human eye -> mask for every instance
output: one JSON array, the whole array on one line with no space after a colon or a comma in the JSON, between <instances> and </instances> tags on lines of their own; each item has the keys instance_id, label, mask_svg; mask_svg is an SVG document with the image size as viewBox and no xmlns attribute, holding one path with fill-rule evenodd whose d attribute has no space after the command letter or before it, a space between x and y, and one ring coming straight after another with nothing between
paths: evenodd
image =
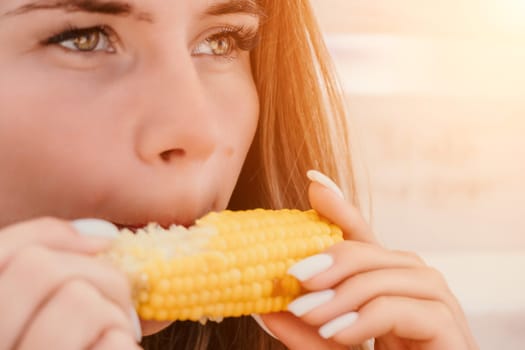
<instances>
[{"instance_id":1,"label":"human eye","mask_svg":"<svg viewBox=\"0 0 525 350\"><path fill-rule=\"evenodd\" d=\"M258 38L258 28L252 28L241 26L228 26L220 28L198 43L192 53L195 56L209 56L227 58L234 58L242 51L251 51L257 46Z\"/></svg>"},{"instance_id":2,"label":"human eye","mask_svg":"<svg viewBox=\"0 0 525 350\"><path fill-rule=\"evenodd\" d=\"M43 44L47 46L54 45L59 46L67 50L74 52L81 52L86 53L99 52L114 53L116 52L115 43L116 43L115 34L106 26L99 25L85 28L79 28L71 26L48 38L44 40Z\"/></svg>"}]
</instances>

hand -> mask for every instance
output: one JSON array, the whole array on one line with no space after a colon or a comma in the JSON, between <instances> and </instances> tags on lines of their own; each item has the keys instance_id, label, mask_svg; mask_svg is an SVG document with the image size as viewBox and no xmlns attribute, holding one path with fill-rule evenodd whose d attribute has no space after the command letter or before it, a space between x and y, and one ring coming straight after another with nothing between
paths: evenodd
<instances>
[{"instance_id":1,"label":"hand","mask_svg":"<svg viewBox=\"0 0 525 350\"><path fill-rule=\"evenodd\" d=\"M133 323L131 295L128 282L122 274L93 256L109 246L109 241L101 238L85 237L75 232L72 225L55 219L45 218L26 222L0 229L0 308L2 315L0 322L0 349L96 349L137 349L136 338L136 330Z\"/></svg>"},{"instance_id":2,"label":"hand","mask_svg":"<svg viewBox=\"0 0 525 350\"><path fill-rule=\"evenodd\" d=\"M289 309L296 315L288 313L262 315L267 327L290 349L348 349L350 345L364 344L368 339L375 338L375 349L418 349L422 350L461 349L477 349L464 315L456 299L449 290L446 282L439 272L428 266L418 257L411 253L388 250L380 246L365 221L356 209L346 202L332 190L315 182L310 185L309 194L312 207L343 229L345 241L330 248L325 253L305 260L293 267L294 274L301 279L304 287L312 292L290 303Z\"/></svg>"}]
</instances>

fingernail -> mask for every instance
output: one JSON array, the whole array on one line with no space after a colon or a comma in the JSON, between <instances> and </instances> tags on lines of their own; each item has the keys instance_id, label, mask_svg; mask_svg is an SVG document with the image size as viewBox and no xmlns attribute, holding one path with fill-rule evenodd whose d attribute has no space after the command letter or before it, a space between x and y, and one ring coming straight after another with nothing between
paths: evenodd
<instances>
[{"instance_id":1,"label":"fingernail","mask_svg":"<svg viewBox=\"0 0 525 350\"><path fill-rule=\"evenodd\" d=\"M110 222L104 220L98 219L80 219L72 221L71 220L71 224L78 233L85 236L95 237L110 238L116 238L118 235L118 229L115 225Z\"/></svg>"},{"instance_id":2,"label":"fingernail","mask_svg":"<svg viewBox=\"0 0 525 350\"><path fill-rule=\"evenodd\" d=\"M131 308L130 314L135 333L135 337L138 344L142 339L142 331L140 323L140 320L134 308Z\"/></svg>"},{"instance_id":3,"label":"fingernail","mask_svg":"<svg viewBox=\"0 0 525 350\"><path fill-rule=\"evenodd\" d=\"M255 314L251 314L252 317L257 323L265 332L271 336L276 339L280 339L276 336L269 330L260 316L261 315Z\"/></svg>"},{"instance_id":4,"label":"fingernail","mask_svg":"<svg viewBox=\"0 0 525 350\"><path fill-rule=\"evenodd\" d=\"M334 181L324 174L316 170L310 170L307 172L307 176L312 182L316 182L322 185L331 190L337 195L341 198L344 199L344 195L341 189L340 188Z\"/></svg>"},{"instance_id":5,"label":"fingernail","mask_svg":"<svg viewBox=\"0 0 525 350\"><path fill-rule=\"evenodd\" d=\"M324 304L333 299L335 295L335 291L330 289L331 290L326 290L317 292L313 292L305 295L295 300L288 305L288 310L298 317L302 316L314 309Z\"/></svg>"},{"instance_id":6,"label":"fingernail","mask_svg":"<svg viewBox=\"0 0 525 350\"><path fill-rule=\"evenodd\" d=\"M325 271L333 265L334 261L333 256L326 254L317 254L304 259L292 266L288 270L288 274L292 275L301 281L305 281L320 273Z\"/></svg>"},{"instance_id":7,"label":"fingernail","mask_svg":"<svg viewBox=\"0 0 525 350\"><path fill-rule=\"evenodd\" d=\"M326 339L330 338L342 330L350 326L355 323L358 318L358 312L351 312L346 314L345 314L336 318L322 326L319 330L319 334Z\"/></svg>"}]
</instances>

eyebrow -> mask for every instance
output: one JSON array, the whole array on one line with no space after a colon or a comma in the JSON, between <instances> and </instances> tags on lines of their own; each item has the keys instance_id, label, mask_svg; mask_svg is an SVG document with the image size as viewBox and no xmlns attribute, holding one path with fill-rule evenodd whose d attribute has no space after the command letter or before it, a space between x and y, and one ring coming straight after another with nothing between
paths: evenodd
<instances>
[{"instance_id":1,"label":"eyebrow","mask_svg":"<svg viewBox=\"0 0 525 350\"><path fill-rule=\"evenodd\" d=\"M265 14L262 8L256 0L231 0L226 2L221 2L217 4L212 5L206 10L205 15L218 16L230 14L236 14L238 13L251 15L261 17Z\"/></svg>"},{"instance_id":2,"label":"eyebrow","mask_svg":"<svg viewBox=\"0 0 525 350\"><path fill-rule=\"evenodd\" d=\"M32 11L43 10L62 10L66 12L83 12L119 16L125 17L129 16L133 16L141 20L152 22L153 15L145 12L138 12L130 3L121 1L82 0L40 0L38 1L30 2L14 10L6 12L3 16L8 16L24 14Z\"/></svg>"},{"instance_id":3,"label":"eyebrow","mask_svg":"<svg viewBox=\"0 0 525 350\"><path fill-rule=\"evenodd\" d=\"M150 14L145 12L138 12L130 3L116 0L112 1L92 0L39 0L24 5L14 10L5 13L4 16L18 15L38 10L62 10L68 12L83 12L94 13L118 16L133 16L141 20L152 22L154 17ZM256 0L232 0L212 5L205 11L205 15L218 16L239 13L247 14L259 17L263 16L264 12Z\"/></svg>"}]
</instances>

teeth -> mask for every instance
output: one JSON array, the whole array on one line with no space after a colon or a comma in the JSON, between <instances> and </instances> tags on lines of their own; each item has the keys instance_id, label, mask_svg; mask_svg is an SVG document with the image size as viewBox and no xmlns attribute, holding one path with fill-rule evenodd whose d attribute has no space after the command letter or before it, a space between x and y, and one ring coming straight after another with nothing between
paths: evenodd
<instances>
[{"instance_id":1,"label":"teeth","mask_svg":"<svg viewBox=\"0 0 525 350\"><path fill-rule=\"evenodd\" d=\"M119 231L126 230L128 230L134 233L136 233L142 230L146 230L150 227L157 229L165 230L169 230L173 228L183 227L187 229L188 228L192 226L194 224L183 225L175 223L163 225L154 222L150 222L152 223L141 225L128 225L116 223L112 223L118 228Z\"/></svg>"},{"instance_id":2,"label":"teeth","mask_svg":"<svg viewBox=\"0 0 525 350\"><path fill-rule=\"evenodd\" d=\"M119 224L114 224L118 227L119 231L126 230L128 230L134 233L138 233L136 232L138 231L145 228L147 226L137 226L139 225L130 226Z\"/></svg>"}]
</instances>

